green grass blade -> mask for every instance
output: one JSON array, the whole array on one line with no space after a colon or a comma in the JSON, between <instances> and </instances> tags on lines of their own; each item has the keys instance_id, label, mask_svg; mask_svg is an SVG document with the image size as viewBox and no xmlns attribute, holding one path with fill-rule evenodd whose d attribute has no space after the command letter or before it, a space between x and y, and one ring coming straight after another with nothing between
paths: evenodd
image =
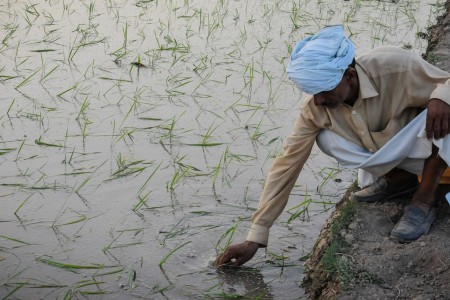
<instances>
[{"instance_id":1,"label":"green grass blade","mask_svg":"<svg viewBox=\"0 0 450 300\"><path fill-rule=\"evenodd\" d=\"M24 244L29 245L33 245L33 244L26 242L25 242L21 240L9 237L2 235L0 235L0 237L5 239L10 240L15 242Z\"/></svg>"},{"instance_id":2,"label":"green grass blade","mask_svg":"<svg viewBox=\"0 0 450 300\"><path fill-rule=\"evenodd\" d=\"M41 69L42 68L38 68L36 71L26 78L15 87L15 89L18 89L29 82L35 74L39 72Z\"/></svg>"},{"instance_id":3,"label":"green grass blade","mask_svg":"<svg viewBox=\"0 0 450 300\"><path fill-rule=\"evenodd\" d=\"M76 269L74 270L87 269L98 270L106 268L111 268L116 267L118 266L108 266L97 264L84 265L80 265L64 263L56 261L41 257L37 257L39 258L36 258L36 261L55 267L68 270L71 270Z\"/></svg>"},{"instance_id":4,"label":"green grass blade","mask_svg":"<svg viewBox=\"0 0 450 300\"><path fill-rule=\"evenodd\" d=\"M168 258L181 248L190 243L192 242L190 241L187 242L177 247L171 251L160 261L159 266L162 267L165 262L166 262Z\"/></svg>"},{"instance_id":5,"label":"green grass blade","mask_svg":"<svg viewBox=\"0 0 450 300\"><path fill-rule=\"evenodd\" d=\"M23 202L22 200L22 202L14 212L14 214L18 214L17 213L23 206L34 194L29 195Z\"/></svg>"},{"instance_id":6,"label":"green grass blade","mask_svg":"<svg viewBox=\"0 0 450 300\"><path fill-rule=\"evenodd\" d=\"M23 283L18 284L12 291L3 298L1 299L3 300L10 299L9 297L15 293L16 291L20 289L27 284L27 282L23 282Z\"/></svg>"}]
</instances>

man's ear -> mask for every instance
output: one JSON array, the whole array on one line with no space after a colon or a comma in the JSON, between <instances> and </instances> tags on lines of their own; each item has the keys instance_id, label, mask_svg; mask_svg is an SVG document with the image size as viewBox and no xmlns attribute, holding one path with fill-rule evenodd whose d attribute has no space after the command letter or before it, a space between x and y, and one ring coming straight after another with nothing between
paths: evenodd
<instances>
[{"instance_id":1,"label":"man's ear","mask_svg":"<svg viewBox=\"0 0 450 300\"><path fill-rule=\"evenodd\" d=\"M352 67L348 67L346 70L344 75L345 75L348 80L350 80L354 77L356 76L356 69Z\"/></svg>"}]
</instances>

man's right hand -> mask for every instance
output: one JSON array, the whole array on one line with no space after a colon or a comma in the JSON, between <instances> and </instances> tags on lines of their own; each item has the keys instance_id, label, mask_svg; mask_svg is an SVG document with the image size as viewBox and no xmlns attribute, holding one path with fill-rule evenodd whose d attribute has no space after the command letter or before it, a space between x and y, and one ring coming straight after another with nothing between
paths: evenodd
<instances>
[{"instance_id":1,"label":"man's right hand","mask_svg":"<svg viewBox=\"0 0 450 300\"><path fill-rule=\"evenodd\" d=\"M262 246L258 243L249 241L245 241L245 242L238 244L233 245L225 249L225 251L218 256L215 263L217 267L231 266L234 267L242 265L248 261L254 256L258 249L258 248Z\"/></svg>"}]
</instances>

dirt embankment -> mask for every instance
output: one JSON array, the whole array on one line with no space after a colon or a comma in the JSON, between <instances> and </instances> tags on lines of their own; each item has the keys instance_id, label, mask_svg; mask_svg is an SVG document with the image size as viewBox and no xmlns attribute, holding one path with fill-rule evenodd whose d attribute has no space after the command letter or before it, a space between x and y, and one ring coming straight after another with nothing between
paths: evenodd
<instances>
[{"instance_id":1,"label":"dirt embankment","mask_svg":"<svg viewBox=\"0 0 450 300\"><path fill-rule=\"evenodd\" d=\"M344 197L322 230L312 254L306 263L307 269L304 285L311 299L450 299L450 208L442 195L450 190L450 186L443 186L439 192L438 217L429 234L407 244L401 244L389 239L390 232L403 213L403 208L408 199L399 199L381 204L361 204L353 203ZM424 58L443 70L450 71L450 0L446 0L445 14L438 19L438 23L428 31L429 44Z\"/></svg>"}]
</instances>

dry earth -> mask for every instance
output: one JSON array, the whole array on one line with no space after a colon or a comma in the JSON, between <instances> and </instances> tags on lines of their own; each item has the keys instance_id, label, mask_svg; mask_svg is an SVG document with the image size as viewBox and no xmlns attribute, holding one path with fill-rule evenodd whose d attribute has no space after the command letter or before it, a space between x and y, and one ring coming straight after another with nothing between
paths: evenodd
<instances>
[{"instance_id":1,"label":"dry earth","mask_svg":"<svg viewBox=\"0 0 450 300\"><path fill-rule=\"evenodd\" d=\"M339 266L338 270L325 270L323 259L324 253L336 237L330 229L342 213L343 208L350 203L348 197L344 197L322 230L311 256L306 263L307 271L304 282L304 286L312 299L450 299L450 208L443 196L446 191L450 191L450 186L442 186L439 193L438 218L428 234L409 244L402 244L389 239L390 232L402 214L404 205L409 199L399 199L381 204L355 204L355 212L348 225L337 233L345 242L345 248L334 256ZM450 0L446 0L446 13L438 19L438 24L428 31L429 46L424 57L439 68L450 71Z\"/></svg>"}]
</instances>

